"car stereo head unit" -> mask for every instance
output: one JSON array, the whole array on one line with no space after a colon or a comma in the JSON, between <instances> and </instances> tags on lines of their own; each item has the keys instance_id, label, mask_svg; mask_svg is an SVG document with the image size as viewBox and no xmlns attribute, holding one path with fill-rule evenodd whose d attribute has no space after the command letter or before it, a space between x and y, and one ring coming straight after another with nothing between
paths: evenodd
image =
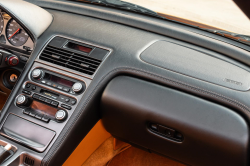
<instances>
[{"instance_id":1,"label":"car stereo head unit","mask_svg":"<svg viewBox=\"0 0 250 166\"><path fill-rule=\"evenodd\" d=\"M76 80L64 77L55 73L53 73L44 69L39 68L35 68L31 73L31 79L36 82L40 83L45 84L48 86L52 87L70 94L77 95L81 94L85 89L86 87L84 82L80 82Z\"/></svg>"},{"instance_id":2,"label":"car stereo head unit","mask_svg":"<svg viewBox=\"0 0 250 166\"><path fill-rule=\"evenodd\" d=\"M23 108L23 113L45 122L49 122L51 120L58 122L60 122L64 121L67 117L68 113L67 111L71 110L73 105L77 104L77 100L74 98L70 97L54 92L33 84L31 83L27 83L22 91L22 94L19 94L16 99L16 105L19 107ZM58 104L61 103L60 105Z\"/></svg>"}]
</instances>

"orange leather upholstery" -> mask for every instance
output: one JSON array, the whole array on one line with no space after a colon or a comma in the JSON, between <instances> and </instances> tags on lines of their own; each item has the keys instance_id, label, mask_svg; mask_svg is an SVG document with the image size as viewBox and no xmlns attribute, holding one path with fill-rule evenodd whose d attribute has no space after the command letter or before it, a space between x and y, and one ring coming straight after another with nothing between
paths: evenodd
<instances>
[{"instance_id":1,"label":"orange leather upholstery","mask_svg":"<svg viewBox=\"0 0 250 166\"><path fill-rule=\"evenodd\" d=\"M111 136L111 134L107 132L103 126L102 122L100 119L96 124L91 130L85 137L77 147L74 151L65 162L63 165L64 166L70 166L75 165L73 166L78 166L82 165L95 150L107 139Z\"/></svg>"}]
</instances>

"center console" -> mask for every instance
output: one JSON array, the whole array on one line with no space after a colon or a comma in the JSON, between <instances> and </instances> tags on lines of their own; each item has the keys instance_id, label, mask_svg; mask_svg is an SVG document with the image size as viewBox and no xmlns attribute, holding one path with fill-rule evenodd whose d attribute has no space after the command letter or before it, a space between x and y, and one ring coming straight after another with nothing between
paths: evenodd
<instances>
[{"instance_id":1,"label":"center console","mask_svg":"<svg viewBox=\"0 0 250 166\"><path fill-rule=\"evenodd\" d=\"M23 113L30 116L41 120L45 122L49 122L51 120L58 122L62 121L66 119L68 114L67 112L73 109L71 107L77 104L77 99L74 97L83 93L86 87L85 82L57 74L42 68L36 68L31 72L30 76L31 80L41 85L38 85L31 83L26 82L23 86L22 93L17 96L16 101L17 106L24 109ZM48 86L54 89L50 90L41 86L42 85ZM68 93L66 95L60 94L60 92ZM68 96L72 94L74 96Z\"/></svg>"},{"instance_id":2,"label":"center console","mask_svg":"<svg viewBox=\"0 0 250 166\"><path fill-rule=\"evenodd\" d=\"M80 41L59 36L55 36L50 40L39 54L25 78L9 108L3 123L1 124L0 135L20 146L16 146L16 158L25 155L32 159L33 165L40 165L42 158L46 153L60 134L69 119L83 97L92 79L102 63L112 51L106 48ZM14 156L13 159L8 161L10 165L15 160ZM25 160L21 161L25 164ZM23 150L21 146L25 147Z\"/></svg>"}]
</instances>

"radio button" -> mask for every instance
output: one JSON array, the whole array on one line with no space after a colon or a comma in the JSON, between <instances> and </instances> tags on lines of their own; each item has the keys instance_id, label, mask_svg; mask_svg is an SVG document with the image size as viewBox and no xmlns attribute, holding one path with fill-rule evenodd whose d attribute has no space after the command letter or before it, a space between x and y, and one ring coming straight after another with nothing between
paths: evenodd
<instances>
[{"instance_id":1,"label":"radio button","mask_svg":"<svg viewBox=\"0 0 250 166\"><path fill-rule=\"evenodd\" d=\"M57 88L57 85L56 84L52 84L52 87Z\"/></svg>"},{"instance_id":2,"label":"radio button","mask_svg":"<svg viewBox=\"0 0 250 166\"><path fill-rule=\"evenodd\" d=\"M37 115L34 117L41 120L42 118L42 116L41 115Z\"/></svg>"},{"instance_id":3,"label":"radio button","mask_svg":"<svg viewBox=\"0 0 250 166\"><path fill-rule=\"evenodd\" d=\"M30 84L26 84L25 88L26 86L26 88L30 88Z\"/></svg>"},{"instance_id":4,"label":"radio button","mask_svg":"<svg viewBox=\"0 0 250 166\"><path fill-rule=\"evenodd\" d=\"M27 115L31 114L30 113L28 110L24 110L23 113Z\"/></svg>"},{"instance_id":5,"label":"radio button","mask_svg":"<svg viewBox=\"0 0 250 166\"><path fill-rule=\"evenodd\" d=\"M41 101L45 101L45 98L43 97L39 97L40 102Z\"/></svg>"},{"instance_id":6,"label":"radio button","mask_svg":"<svg viewBox=\"0 0 250 166\"><path fill-rule=\"evenodd\" d=\"M29 95L31 94L31 92L26 90L23 90L22 92Z\"/></svg>"},{"instance_id":7,"label":"radio button","mask_svg":"<svg viewBox=\"0 0 250 166\"><path fill-rule=\"evenodd\" d=\"M53 84L50 82L45 83L49 86L51 86Z\"/></svg>"},{"instance_id":8,"label":"radio button","mask_svg":"<svg viewBox=\"0 0 250 166\"><path fill-rule=\"evenodd\" d=\"M44 80L42 80L41 83L46 84L46 81Z\"/></svg>"},{"instance_id":9,"label":"radio button","mask_svg":"<svg viewBox=\"0 0 250 166\"><path fill-rule=\"evenodd\" d=\"M66 97L65 102L69 102L71 100L67 98Z\"/></svg>"},{"instance_id":10,"label":"radio button","mask_svg":"<svg viewBox=\"0 0 250 166\"><path fill-rule=\"evenodd\" d=\"M64 87L63 90L63 91L68 92L69 92L69 88Z\"/></svg>"},{"instance_id":11,"label":"radio button","mask_svg":"<svg viewBox=\"0 0 250 166\"><path fill-rule=\"evenodd\" d=\"M36 86L34 86L33 85L32 90L35 90L36 88Z\"/></svg>"},{"instance_id":12,"label":"radio button","mask_svg":"<svg viewBox=\"0 0 250 166\"><path fill-rule=\"evenodd\" d=\"M40 96L36 94L34 94L33 97L35 99L39 99Z\"/></svg>"},{"instance_id":13,"label":"radio button","mask_svg":"<svg viewBox=\"0 0 250 166\"><path fill-rule=\"evenodd\" d=\"M61 90L63 89L63 87L59 85L56 87Z\"/></svg>"},{"instance_id":14,"label":"radio button","mask_svg":"<svg viewBox=\"0 0 250 166\"><path fill-rule=\"evenodd\" d=\"M71 103L72 105L76 104L76 100L72 100Z\"/></svg>"},{"instance_id":15,"label":"radio button","mask_svg":"<svg viewBox=\"0 0 250 166\"><path fill-rule=\"evenodd\" d=\"M45 99L45 102L49 104L51 104L51 101L53 101L49 99Z\"/></svg>"},{"instance_id":16,"label":"radio button","mask_svg":"<svg viewBox=\"0 0 250 166\"><path fill-rule=\"evenodd\" d=\"M57 107L59 103L55 101L52 101L51 104L52 105L56 107Z\"/></svg>"},{"instance_id":17,"label":"radio button","mask_svg":"<svg viewBox=\"0 0 250 166\"><path fill-rule=\"evenodd\" d=\"M61 104L61 107L66 109L71 110L73 108L69 106L64 104Z\"/></svg>"},{"instance_id":18,"label":"radio button","mask_svg":"<svg viewBox=\"0 0 250 166\"><path fill-rule=\"evenodd\" d=\"M28 114L33 117L34 117L36 116L37 115L31 112Z\"/></svg>"},{"instance_id":19,"label":"radio button","mask_svg":"<svg viewBox=\"0 0 250 166\"><path fill-rule=\"evenodd\" d=\"M45 115L44 116L41 120L45 122L49 122L50 119Z\"/></svg>"},{"instance_id":20,"label":"radio button","mask_svg":"<svg viewBox=\"0 0 250 166\"><path fill-rule=\"evenodd\" d=\"M69 93L71 94L75 94L75 92L71 90L70 91Z\"/></svg>"}]
</instances>

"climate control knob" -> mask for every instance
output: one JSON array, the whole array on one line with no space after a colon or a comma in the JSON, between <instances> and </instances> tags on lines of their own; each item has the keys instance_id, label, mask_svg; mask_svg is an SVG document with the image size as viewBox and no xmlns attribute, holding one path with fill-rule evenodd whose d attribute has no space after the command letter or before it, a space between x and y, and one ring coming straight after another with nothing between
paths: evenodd
<instances>
[{"instance_id":1,"label":"climate control knob","mask_svg":"<svg viewBox=\"0 0 250 166\"><path fill-rule=\"evenodd\" d=\"M16 100L16 104L20 106L29 106L30 105L30 101L32 100L28 99L30 98L24 95L21 94L17 96Z\"/></svg>"},{"instance_id":2,"label":"climate control knob","mask_svg":"<svg viewBox=\"0 0 250 166\"><path fill-rule=\"evenodd\" d=\"M60 121L65 120L67 116L67 115L66 111L62 110L58 110L55 115L55 118Z\"/></svg>"},{"instance_id":3,"label":"climate control knob","mask_svg":"<svg viewBox=\"0 0 250 166\"><path fill-rule=\"evenodd\" d=\"M32 72L32 77L36 79L38 79L42 78L43 75L43 71L40 69L34 69Z\"/></svg>"},{"instance_id":4,"label":"climate control knob","mask_svg":"<svg viewBox=\"0 0 250 166\"><path fill-rule=\"evenodd\" d=\"M83 85L80 83L79 82L75 83L72 87L72 90L76 93L80 93L83 89Z\"/></svg>"}]
</instances>

